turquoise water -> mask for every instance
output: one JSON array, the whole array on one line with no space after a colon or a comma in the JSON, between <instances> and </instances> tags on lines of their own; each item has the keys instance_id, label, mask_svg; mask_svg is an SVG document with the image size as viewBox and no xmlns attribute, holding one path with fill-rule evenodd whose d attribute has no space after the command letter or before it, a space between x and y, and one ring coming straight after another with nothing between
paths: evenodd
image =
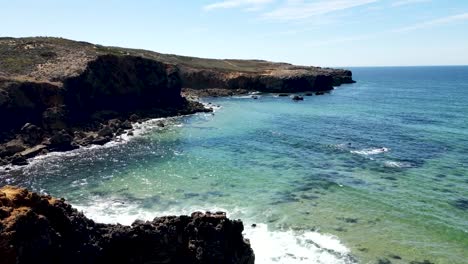
<instances>
[{"instance_id":1,"label":"turquoise water","mask_svg":"<svg viewBox=\"0 0 468 264\"><path fill-rule=\"evenodd\" d=\"M158 215L189 213L196 210L225 210L230 217L243 219L246 227L245 236L250 239L259 263L373 263L386 259L394 263L429 260L434 263L468 263L468 67L412 67L408 68L352 68L357 83L340 87L326 95L306 97L304 101L295 103L290 99L269 94L261 95L258 100L242 97L204 99L218 107L214 115L202 114L165 120L167 127L159 128L154 121L139 125L136 136L101 147L80 150L38 158L30 166L0 173L0 184L14 184L65 198L89 216L99 221L130 223L136 218L150 219Z\"/></svg>"}]
</instances>

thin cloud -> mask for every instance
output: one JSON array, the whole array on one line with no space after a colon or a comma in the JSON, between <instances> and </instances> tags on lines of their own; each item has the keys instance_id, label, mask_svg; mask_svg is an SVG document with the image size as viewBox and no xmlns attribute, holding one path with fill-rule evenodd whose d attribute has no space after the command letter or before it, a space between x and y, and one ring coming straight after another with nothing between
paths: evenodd
<instances>
[{"instance_id":1,"label":"thin cloud","mask_svg":"<svg viewBox=\"0 0 468 264\"><path fill-rule=\"evenodd\" d=\"M420 23L406 27L404 27L397 29L393 30L393 32L405 32L432 27L435 26L447 24L457 22L463 21L467 21L468 19L468 12L456 15L441 18L433 20Z\"/></svg>"},{"instance_id":2,"label":"thin cloud","mask_svg":"<svg viewBox=\"0 0 468 264\"><path fill-rule=\"evenodd\" d=\"M393 2L391 5L394 7L406 6L407 5L423 3L431 2L433 0L401 0L399 1Z\"/></svg>"},{"instance_id":3,"label":"thin cloud","mask_svg":"<svg viewBox=\"0 0 468 264\"><path fill-rule=\"evenodd\" d=\"M233 8L244 7L248 10L252 11L261 9L261 7L265 5L273 2L275 0L228 0L224 1L217 2L204 6L203 9L207 11L218 9L228 9Z\"/></svg>"},{"instance_id":4,"label":"thin cloud","mask_svg":"<svg viewBox=\"0 0 468 264\"><path fill-rule=\"evenodd\" d=\"M276 9L263 15L263 18L267 19L276 20L300 20L339 11L353 8L377 2L378 0L329 0L327 1L323 0L312 2L307 2L303 0L288 0L283 6Z\"/></svg>"}]
</instances>

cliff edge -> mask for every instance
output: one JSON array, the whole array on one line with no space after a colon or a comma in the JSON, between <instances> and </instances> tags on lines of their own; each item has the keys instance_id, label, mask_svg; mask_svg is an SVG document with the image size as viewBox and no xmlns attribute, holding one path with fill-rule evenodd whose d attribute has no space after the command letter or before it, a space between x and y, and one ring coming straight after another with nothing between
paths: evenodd
<instances>
[{"instance_id":1,"label":"cliff edge","mask_svg":"<svg viewBox=\"0 0 468 264\"><path fill-rule=\"evenodd\" d=\"M33 38L0 38L0 146L0 166L6 164L25 165L28 158L51 151L63 151L92 144L103 144L124 133L131 133L132 123L151 118L190 114L202 111L211 111L199 103L188 100L181 95L182 87L206 95L230 95L252 91L289 93L294 92L331 90L335 86L353 82L351 71L326 68L298 66L285 63L276 63L258 60L218 60L172 55L143 50L109 47L59 38L35 37Z\"/></svg>"},{"instance_id":2,"label":"cliff edge","mask_svg":"<svg viewBox=\"0 0 468 264\"><path fill-rule=\"evenodd\" d=\"M62 199L56 199L49 196L40 195L21 188L7 186L0 188L0 259L3 264L48 263L58 264L105 263L204 263L254 264L254 254L248 241L242 237L243 226L242 221L230 220L221 212L213 214L196 212L189 216L176 216L158 217L151 221L136 221L130 226L103 224L95 223L73 208Z\"/></svg>"}]
</instances>

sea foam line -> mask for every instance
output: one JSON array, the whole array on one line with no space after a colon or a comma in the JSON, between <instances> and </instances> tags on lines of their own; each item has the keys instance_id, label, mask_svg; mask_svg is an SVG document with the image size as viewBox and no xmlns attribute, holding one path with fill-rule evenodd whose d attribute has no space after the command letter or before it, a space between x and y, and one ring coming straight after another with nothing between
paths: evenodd
<instances>
[{"instance_id":1,"label":"sea foam line","mask_svg":"<svg viewBox=\"0 0 468 264\"><path fill-rule=\"evenodd\" d=\"M322 234L316 231L270 230L267 224L261 223L257 223L253 226L254 221L245 217L247 211L240 208L235 208L230 211L220 207L214 206L204 206L204 208L211 207L212 211L221 211L228 212L227 216L232 219L236 219L236 216L242 215L245 226L244 235L250 242L256 257L256 263L263 264L281 263L294 264L314 263L321 264L347 264L358 263L355 259L348 248L335 236L327 234ZM145 220L150 220L157 216L178 215L189 214L196 211L206 211L206 209L200 210L200 208L175 208L165 211L152 211L141 207L136 203L128 202L118 199L106 199L95 197L91 203L84 205L74 205L74 207L82 211L87 216L98 222L105 223L119 223L129 225L136 219Z\"/></svg>"}]
</instances>

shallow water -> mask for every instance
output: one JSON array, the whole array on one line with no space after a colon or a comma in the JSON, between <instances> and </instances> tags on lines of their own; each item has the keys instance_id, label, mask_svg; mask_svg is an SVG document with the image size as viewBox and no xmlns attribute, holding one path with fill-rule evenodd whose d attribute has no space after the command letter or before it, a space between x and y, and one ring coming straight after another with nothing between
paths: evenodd
<instances>
[{"instance_id":1,"label":"shallow water","mask_svg":"<svg viewBox=\"0 0 468 264\"><path fill-rule=\"evenodd\" d=\"M289 98L260 94L258 101L247 97L205 99L220 107L215 113L168 119L169 126L158 128L155 121L142 124L135 137L108 145L38 158L28 167L0 173L0 184L14 184L65 198L96 221L130 224L135 218L149 219L158 215L189 213L196 210L227 211L229 217L243 219L246 228L245 235L251 240L258 263L375 263L380 259L388 259L395 263L427 260L437 263L465 263L468 257L468 114L468 67L414 67L410 68L352 68L357 84L341 86L327 95L306 97L304 101L295 103Z\"/></svg>"}]
</instances>

